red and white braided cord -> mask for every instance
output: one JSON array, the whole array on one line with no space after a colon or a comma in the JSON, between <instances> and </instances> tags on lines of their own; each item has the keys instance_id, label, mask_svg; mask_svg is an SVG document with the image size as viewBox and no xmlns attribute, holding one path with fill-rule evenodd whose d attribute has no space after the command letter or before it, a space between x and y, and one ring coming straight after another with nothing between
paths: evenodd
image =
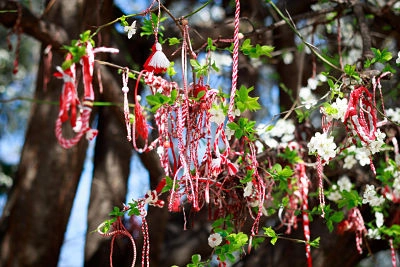
<instances>
[{"instance_id":1,"label":"red and white braided cord","mask_svg":"<svg viewBox=\"0 0 400 267\"><path fill-rule=\"evenodd\" d=\"M234 100L236 93L237 82L238 76L238 70L239 42L239 35L240 13L240 0L236 0L236 7L234 21L234 33L233 37L234 41L233 52L232 61L233 59L232 66L232 86L231 90L229 106L228 113L228 118L229 122L231 122L235 119L234 110L235 106L234 105Z\"/></svg>"},{"instance_id":2,"label":"red and white braided cord","mask_svg":"<svg viewBox=\"0 0 400 267\"><path fill-rule=\"evenodd\" d=\"M138 207L140 211L140 215L142 220L142 230L143 238L142 257L142 266L150 266L149 256L150 248L150 243L148 229L148 225L146 220L147 212L145 208L143 200L138 203Z\"/></svg>"},{"instance_id":3,"label":"red and white braided cord","mask_svg":"<svg viewBox=\"0 0 400 267\"><path fill-rule=\"evenodd\" d=\"M305 167L304 163L300 163L302 164L298 164L299 172L300 187L300 191L302 202L302 210L303 226L303 230L306 243L305 244L306 250L307 266L310 267L312 266L311 247L309 243L310 239L310 232L308 212L308 202L309 180L307 176L305 171Z\"/></svg>"},{"instance_id":4,"label":"red and white braided cord","mask_svg":"<svg viewBox=\"0 0 400 267\"><path fill-rule=\"evenodd\" d=\"M323 166L321 157L318 154L317 156L317 172L318 176L319 196L320 205L322 213L321 215L324 219L325 213L324 209L325 205L324 188L323 185Z\"/></svg>"},{"instance_id":5,"label":"red and white braided cord","mask_svg":"<svg viewBox=\"0 0 400 267\"><path fill-rule=\"evenodd\" d=\"M137 256L136 251L136 245L134 240L132 236L126 229L123 225L122 220L121 222L121 217L118 217L117 222L114 223L118 229L110 232L104 233L101 230L103 224L102 224L97 228L97 232L102 236L107 237L112 237L111 243L110 254L110 266L113 267L113 262L112 258L114 245L115 240L117 236L122 235L126 236L130 239L132 246L133 257L131 267L135 266Z\"/></svg>"},{"instance_id":6,"label":"red and white braided cord","mask_svg":"<svg viewBox=\"0 0 400 267\"><path fill-rule=\"evenodd\" d=\"M57 118L56 122L55 133L59 143L63 148L67 149L72 147L78 143L83 135L90 129L89 126L89 121L91 113L91 107L84 107L84 109L81 115L82 128L81 129L73 138L69 139L64 138L62 132L62 122L60 117Z\"/></svg>"},{"instance_id":7,"label":"red and white braided cord","mask_svg":"<svg viewBox=\"0 0 400 267\"><path fill-rule=\"evenodd\" d=\"M353 225L356 235L356 246L359 253L362 254L362 247L361 249L362 242L362 238L364 234L366 234L367 231L365 227L363 218L358 208L352 208L349 212L349 220Z\"/></svg>"},{"instance_id":8,"label":"red and white braided cord","mask_svg":"<svg viewBox=\"0 0 400 267\"><path fill-rule=\"evenodd\" d=\"M389 239L390 248L391 252L391 258L392 266L395 267L397 266L396 252L394 248L393 241L392 237L391 239Z\"/></svg>"}]
</instances>

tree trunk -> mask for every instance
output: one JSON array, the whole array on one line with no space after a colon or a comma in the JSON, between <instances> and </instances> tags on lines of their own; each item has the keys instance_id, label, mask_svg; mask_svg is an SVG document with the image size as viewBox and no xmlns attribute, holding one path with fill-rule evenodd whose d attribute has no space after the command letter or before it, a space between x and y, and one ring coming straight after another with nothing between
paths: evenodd
<instances>
[{"instance_id":1,"label":"tree trunk","mask_svg":"<svg viewBox=\"0 0 400 267\"><path fill-rule=\"evenodd\" d=\"M77 187L81 175L87 147L87 141L81 140L75 148L66 150L59 146L54 134L55 122L58 115L58 105L35 103L32 107L20 164L17 172L14 187L6 205L1 222L0 244L1 250L0 266L56 266ZM43 17L46 22L52 22L63 27L70 37L77 39L81 28L88 28L87 24L81 26L82 18L91 19L93 14L100 14L85 7L84 1L56 1ZM43 90L44 63L41 59L38 76L35 99L51 102L58 102L63 82L52 77L47 85L47 90ZM54 50L52 66L61 65L63 59L58 50ZM56 37L57 31L52 33ZM44 46L41 53L43 54Z\"/></svg>"},{"instance_id":2,"label":"tree trunk","mask_svg":"<svg viewBox=\"0 0 400 267\"><path fill-rule=\"evenodd\" d=\"M109 238L104 238L92 231L96 229L102 221L108 219L108 213L116 206L120 207L125 201L131 154L131 145L127 142L125 128L112 111L110 107L102 107L99 112L98 126L99 132L96 142L94 161L94 172L91 189L90 202L88 212L88 224L86 240L85 257L85 266L98 266L105 265L109 262L110 244ZM122 255L116 255L115 259L121 259ZM123 248L128 251L128 245Z\"/></svg>"},{"instance_id":3,"label":"tree trunk","mask_svg":"<svg viewBox=\"0 0 400 267\"><path fill-rule=\"evenodd\" d=\"M58 106L46 104L33 104L20 163L16 177L15 185L7 203L1 222L2 226L1 240L1 266L56 266L58 261L59 253L70 212L81 173L87 146L85 141L80 142L77 147L67 150L63 149L57 142L54 132L55 123L58 113ZM58 101L62 82L52 79L48 85L46 93L42 90L43 86L42 79L38 78L35 99L47 101ZM59 66L62 60L61 56L56 56L53 61ZM43 77L43 62L41 62L38 77Z\"/></svg>"}]
</instances>

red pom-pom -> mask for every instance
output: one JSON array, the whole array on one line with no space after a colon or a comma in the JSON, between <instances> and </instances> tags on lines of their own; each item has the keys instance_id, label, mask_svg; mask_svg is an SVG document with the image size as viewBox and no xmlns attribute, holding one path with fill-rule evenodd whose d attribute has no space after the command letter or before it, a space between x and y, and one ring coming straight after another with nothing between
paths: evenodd
<instances>
[{"instance_id":1,"label":"red pom-pom","mask_svg":"<svg viewBox=\"0 0 400 267\"><path fill-rule=\"evenodd\" d=\"M153 72L156 74L162 73L166 71L170 64L170 62L163 52L162 53L162 48L161 44L157 42L153 45L152 49L152 53L146 61L144 65L144 69L149 72Z\"/></svg>"}]
</instances>

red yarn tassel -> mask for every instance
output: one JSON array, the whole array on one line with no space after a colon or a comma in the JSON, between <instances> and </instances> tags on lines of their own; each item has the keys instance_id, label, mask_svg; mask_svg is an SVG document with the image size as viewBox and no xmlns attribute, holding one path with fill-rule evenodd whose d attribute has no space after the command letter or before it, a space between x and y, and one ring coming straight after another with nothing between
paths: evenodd
<instances>
[{"instance_id":1,"label":"red yarn tassel","mask_svg":"<svg viewBox=\"0 0 400 267\"><path fill-rule=\"evenodd\" d=\"M152 49L152 53L146 61L144 65L144 69L149 72L154 72L155 74L159 74L165 72L169 66L170 65L170 61L168 59L162 51L162 47L160 43L156 42L153 46Z\"/></svg>"}]
</instances>

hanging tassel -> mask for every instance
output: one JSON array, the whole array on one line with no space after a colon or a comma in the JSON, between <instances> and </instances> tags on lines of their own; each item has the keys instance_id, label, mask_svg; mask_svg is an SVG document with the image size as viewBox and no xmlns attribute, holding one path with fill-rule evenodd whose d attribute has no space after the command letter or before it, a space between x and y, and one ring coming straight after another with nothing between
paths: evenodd
<instances>
[{"instance_id":1,"label":"hanging tassel","mask_svg":"<svg viewBox=\"0 0 400 267\"><path fill-rule=\"evenodd\" d=\"M160 43L156 42L153 46L152 49L152 53L146 61L144 65L144 69L149 72L154 72L155 74L159 74L165 72L169 66L170 65L170 61L168 59L162 51L162 47Z\"/></svg>"}]
</instances>

